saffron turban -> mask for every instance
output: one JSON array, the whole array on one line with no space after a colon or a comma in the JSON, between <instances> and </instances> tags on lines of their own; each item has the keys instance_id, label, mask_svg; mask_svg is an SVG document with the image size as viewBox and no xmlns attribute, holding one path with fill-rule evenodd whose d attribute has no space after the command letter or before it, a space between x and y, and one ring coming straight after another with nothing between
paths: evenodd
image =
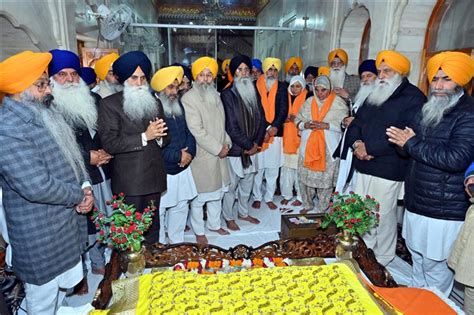
<instances>
[{"instance_id":1,"label":"saffron turban","mask_svg":"<svg viewBox=\"0 0 474 315\"><path fill-rule=\"evenodd\" d=\"M262 67L262 63L260 59L255 58L253 59L252 60L252 68L254 67L258 69L261 72L263 72Z\"/></svg>"},{"instance_id":2,"label":"saffron turban","mask_svg":"<svg viewBox=\"0 0 474 315\"><path fill-rule=\"evenodd\" d=\"M150 61L148 57L144 53L140 51L131 51L127 53L120 56L112 65L114 74L118 76L118 80L122 85L135 71L139 66L145 75L148 83L150 79L150 74L152 66Z\"/></svg>"},{"instance_id":3,"label":"saffron turban","mask_svg":"<svg viewBox=\"0 0 474 315\"><path fill-rule=\"evenodd\" d=\"M224 74L227 71L225 70L228 65L229 67L229 65L231 61L231 59L225 59L222 63L221 65L221 69Z\"/></svg>"},{"instance_id":4,"label":"saffron turban","mask_svg":"<svg viewBox=\"0 0 474 315\"><path fill-rule=\"evenodd\" d=\"M61 71L63 69L70 68L75 70L80 74L80 61L78 55L71 51L65 50L54 49L49 51L52 55L52 59L49 65L49 75L50 77Z\"/></svg>"},{"instance_id":5,"label":"saffron turban","mask_svg":"<svg viewBox=\"0 0 474 315\"><path fill-rule=\"evenodd\" d=\"M32 85L35 81L39 79L43 73L47 71L47 68L52 58L51 53L41 53L29 51L24 51L6 59L0 63L0 92L8 94L14 94L22 92Z\"/></svg>"},{"instance_id":6,"label":"saffron turban","mask_svg":"<svg viewBox=\"0 0 474 315\"><path fill-rule=\"evenodd\" d=\"M170 66L178 66L182 67L184 74L184 75L189 81L193 81L192 72L191 74L191 69L189 67L179 63L175 63Z\"/></svg>"},{"instance_id":7,"label":"saffron turban","mask_svg":"<svg viewBox=\"0 0 474 315\"><path fill-rule=\"evenodd\" d=\"M318 75L318 67L310 66L308 66L305 71L304 73L304 77L307 78L307 76L311 74L312 75L314 76L312 77L317 77Z\"/></svg>"},{"instance_id":8,"label":"saffron turban","mask_svg":"<svg viewBox=\"0 0 474 315\"><path fill-rule=\"evenodd\" d=\"M345 65L347 65L348 61L348 55L346 51L340 48L339 48L332 50L328 55L328 64L329 64L337 57L342 60Z\"/></svg>"},{"instance_id":9,"label":"saffron turban","mask_svg":"<svg viewBox=\"0 0 474 315\"><path fill-rule=\"evenodd\" d=\"M106 77L113 64L119 57L120 56L116 53L111 53L104 56L97 60L94 66L95 73L96 73L98 78L101 80L105 80Z\"/></svg>"},{"instance_id":10,"label":"saffron turban","mask_svg":"<svg viewBox=\"0 0 474 315\"><path fill-rule=\"evenodd\" d=\"M448 77L461 86L466 85L471 79L474 75L474 60L468 55L464 53L458 52L448 51L446 52L442 52L433 56L433 57L428 60L427 67L427 76L430 83L431 81L438 71L440 69L444 71Z\"/></svg>"},{"instance_id":11,"label":"saffron turban","mask_svg":"<svg viewBox=\"0 0 474 315\"><path fill-rule=\"evenodd\" d=\"M302 59L299 57L290 57L285 64L285 73L288 73L289 70L295 63L298 67L300 72L302 71L303 65Z\"/></svg>"},{"instance_id":12,"label":"saffron turban","mask_svg":"<svg viewBox=\"0 0 474 315\"><path fill-rule=\"evenodd\" d=\"M237 69L242 63L246 64L249 68L250 71L252 69L252 65L251 60L248 56L244 55L239 55L234 57L233 57L230 63L229 67L231 75L234 76Z\"/></svg>"},{"instance_id":13,"label":"saffron turban","mask_svg":"<svg viewBox=\"0 0 474 315\"><path fill-rule=\"evenodd\" d=\"M407 75L410 70L411 64L408 58L401 54L395 51L391 50L380 51L377 55L376 60L376 65L377 69L379 68L381 63L384 62L392 69L402 75Z\"/></svg>"},{"instance_id":14,"label":"saffron turban","mask_svg":"<svg viewBox=\"0 0 474 315\"><path fill-rule=\"evenodd\" d=\"M97 77L95 71L94 73L94 69L89 67L82 67L80 70L80 76L87 85L89 85L96 82Z\"/></svg>"},{"instance_id":15,"label":"saffron turban","mask_svg":"<svg viewBox=\"0 0 474 315\"><path fill-rule=\"evenodd\" d=\"M318 68L318 76L324 75L325 76L329 76L330 74L330 68L326 66L322 66Z\"/></svg>"},{"instance_id":16,"label":"saffron turban","mask_svg":"<svg viewBox=\"0 0 474 315\"><path fill-rule=\"evenodd\" d=\"M265 58L262 64L262 66L263 72L267 72L272 66L275 67L279 72L281 69L281 60L277 58L269 57L267 58Z\"/></svg>"},{"instance_id":17,"label":"saffron turban","mask_svg":"<svg viewBox=\"0 0 474 315\"><path fill-rule=\"evenodd\" d=\"M371 59L366 59L368 60L365 60L359 65L358 70L359 76L361 76L363 72L371 72L375 74L376 75L378 75L377 70L377 68L375 64L375 60Z\"/></svg>"},{"instance_id":18,"label":"saffron turban","mask_svg":"<svg viewBox=\"0 0 474 315\"><path fill-rule=\"evenodd\" d=\"M199 73L200 73L207 68L210 70L214 78L216 77L218 70L218 66L217 61L213 58L205 56L200 58L193 62L191 69L192 70L193 78L196 79Z\"/></svg>"},{"instance_id":19,"label":"saffron turban","mask_svg":"<svg viewBox=\"0 0 474 315\"><path fill-rule=\"evenodd\" d=\"M183 68L180 66L171 66L162 68L155 73L152 78L150 84L154 91L160 92L176 80L178 81L178 84L180 84L183 78L184 74Z\"/></svg>"}]
</instances>

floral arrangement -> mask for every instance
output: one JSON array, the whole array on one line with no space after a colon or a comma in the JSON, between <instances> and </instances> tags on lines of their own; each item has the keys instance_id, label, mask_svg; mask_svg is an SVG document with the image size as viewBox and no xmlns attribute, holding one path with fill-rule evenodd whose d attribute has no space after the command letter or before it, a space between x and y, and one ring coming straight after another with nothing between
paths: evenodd
<instances>
[{"instance_id":1,"label":"floral arrangement","mask_svg":"<svg viewBox=\"0 0 474 315\"><path fill-rule=\"evenodd\" d=\"M108 218L95 207L91 218L99 232L98 240L103 243L124 251L133 251L137 252L141 250L142 241L144 240L143 234L150 226L152 222L152 218L155 214L156 208L152 202L149 207L145 208L143 213L137 212L134 205L129 205L124 202L125 195L121 192L118 196L114 195L111 201L105 203L113 208L113 212Z\"/></svg>"},{"instance_id":2,"label":"floral arrangement","mask_svg":"<svg viewBox=\"0 0 474 315\"><path fill-rule=\"evenodd\" d=\"M181 263L178 263L170 269L174 271L187 271L202 274L225 273L244 269L257 268L268 268L288 266L292 264L291 260L287 258L277 257L264 258L244 259L235 259L229 260L225 259L219 260L205 260L207 259L185 261Z\"/></svg>"},{"instance_id":3,"label":"floral arrangement","mask_svg":"<svg viewBox=\"0 0 474 315\"><path fill-rule=\"evenodd\" d=\"M350 233L355 234L363 235L378 224L380 216L379 211L380 205L374 198L368 195L364 198L357 194L351 192L347 195L341 195L337 192L333 193L330 205L329 210L326 214L321 227L326 228L332 222L339 228Z\"/></svg>"}]
</instances>

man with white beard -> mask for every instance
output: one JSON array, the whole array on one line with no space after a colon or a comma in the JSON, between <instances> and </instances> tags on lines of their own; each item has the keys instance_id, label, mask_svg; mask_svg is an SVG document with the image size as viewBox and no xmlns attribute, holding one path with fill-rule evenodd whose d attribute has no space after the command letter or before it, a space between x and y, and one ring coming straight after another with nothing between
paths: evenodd
<instances>
[{"instance_id":1,"label":"man with white beard","mask_svg":"<svg viewBox=\"0 0 474 315\"><path fill-rule=\"evenodd\" d=\"M271 210L275 210L278 208L273 199L276 188L280 167L283 166L283 149L282 144L283 128L283 124L286 120L288 113L288 97L286 84L278 81L278 74L281 68L281 60L276 58L268 57L263 61L262 68L265 73L258 78L256 85L260 100L265 113L265 118L268 126L262 147L257 155L257 159L258 171L254 179L253 196L254 200L252 207L258 209L260 208L262 199L262 185L264 176L266 181L266 191L263 197L264 201Z\"/></svg>"},{"instance_id":2,"label":"man with white beard","mask_svg":"<svg viewBox=\"0 0 474 315\"><path fill-rule=\"evenodd\" d=\"M340 158L339 172L335 191L345 194L354 190L352 183L356 180L352 163L353 151L350 146L344 145L345 135L350 124L354 118L354 115L363 104L368 96L373 90L375 81L377 77L377 70L374 59L367 59L360 64L358 70L361 81L360 84L360 88L354 100L349 117L343 119L341 126L345 131L338 149L334 155Z\"/></svg>"},{"instance_id":3,"label":"man with white beard","mask_svg":"<svg viewBox=\"0 0 474 315\"><path fill-rule=\"evenodd\" d=\"M303 68L303 63L301 58L296 56L295 56L288 59L285 64L285 73L286 75L285 82L289 84L292 78L300 74Z\"/></svg>"},{"instance_id":4,"label":"man with white beard","mask_svg":"<svg viewBox=\"0 0 474 315\"><path fill-rule=\"evenodd\" d=\"M449 297L453 284L454 274L448 266L447 261L453 245L465 219L466 212L470 204L464 190L464 173L474 159L474 101L463 88L474 76L474 61L469 55L459 52L442 52L429 59L426 67L427 77L430 83L430 92L428 100L424 105L422 111L416 115L412 126L392 126L386 131L390 142L395 144L410 156L410 171L405 181L405 211L402 234L413 259L411 286L436 288Z\"/></svg>"},{"instance_id":5,"label":"man with white beard","mask_svg":"<svg viewBox=\"0 0 474 315\"><path fill-rule=\"evenodd\" d=\"M187 127L183 109L179 101L179 88L184 76L184 72L182 67L178 65L163 68L156 72L151 81L151 87L156 91L155 95L160 101L163 106L165 117L165 121L171 136L170 142L162 151L164 161L167 174L167 191L162 193L160 207L160 243L164 244L168 243L166 239L166 233L167 233L170 244L180 243L184 242L184 234L187 216L189 209L189 201L193 199L197 196L197 191L189 165L196 154L196 143L195 139Z\"/></svg>"},{"instance_id":6,"label":"man with white beard","mask_svg":"<svg viewBox=\"0 0 474 315\"><path fill-rule=\"evenodd\" d=\"M191 169L197 189L198 195L191 203L191 209L190 222L198 243L205 244L209 242L205 234L204 213L204 205L206 205L207 213L207 229L222 235L226 235L230 233L221 227L222 198L230 182L227 163L227 157L231 144L231 140L225 129L225 114L221 99L213 84L218 70L217 60L209 57L201 57L192 64L192 72L194 80L193 87L183 96L181 100L184 107L187 126L195 138L197 145L197 153L191 165Z\"/></svg>"},{"instance_id":7,"label":"man with white beard","mask_svg":"<svg viewBox=\"0 0 474 315\"><path fill-rule=\"evenodd\" d=\"M358 76L354 75L350 75L346 73L346 68L348 61L348 56L346 51L340 48L338 48L331 51L328 55L328 63L330 67L330 75L329 75L333 89L337 95L341 97L349 104L354 101L354 98L358 91L360 86L360 80Z\"/></svg>"},{"instance_id":8,"label":"man with white beard","mask_svg":"<svg viewBox=\"0 0 474 315\"><path fill-rule=\"evenodd\" d=\"M234 231L240 229L236 222L237 218L254 224L260 224L259 220L249 215L249 200L253 185L253 181L257 170L255 154L258 152L258 148L262 145L266 129L266 123L264 113L258 98L256 88L250 76L251 60L248 56L240 55L231 59L229 70L234 79L231 86L220 93L226 116L226 130L232 141L232 146L228 154L230 181L229 191L225 193L223 201L223 216L229 229ZM234 210L235 198L238 198L238 207Z\"/></svg>"},{"instance_id":9,"label":"man with white beard","mask_svg":"<svg viewBox=\"0 0 474 315\"><path fill-rule=\"evenodd\" d=\"M141 51L131 51L119 57L113 64L113 72L124 86L124 90L101 100L99 108L99 133L101 141L105 150L114 156L111 165L112 188L113 194L125 193L125 203L134 205L140 214L152 202L159 209L161 193L166 191L166 174L161 151L168 141L163 109L161 103L151 94L148 83L150 78L151 63L147 56ZM159 215L155 214L151 226L145 234L145 245L150 246L159 241Z\"/></svg>"},{"instance_id":10,"label":"man with white beard","mask_svg":"<svg viewBox=\"0 0 474 315\"><path fill-rule=\"evenodd\" d=\"M408 126L415 114L420 111L425 99L424 94L416 87L410 83L406 77L410 70L410 61L403 55L394 51L386 50L378 53L376 60L378 75L374 89L357 112L346 133L345 146L351 146L354 151L355 158L353 162L357 175L357 180L354 184L354 191L361 196L369 195L375 198L380 204L380 221L378 226L364 235L364 240L368 247L373 249L379 263L386 265L392 261L395 256L395 251L397 236L397 202L408 168L408 159L400 155L395 145L389 142L385 134L385 130L392 125L401 128Z\"/></svg>"},{"instance_id":11,"label":"man with white beard","mask_svg":"<svg viewBox=\"0 0 474 315\"><path fill-rule=\"evenodd\" d=\"M119 82L116 76L113 72L112 68L113 64L120 56L116 53L111 53L104 56L97 60L94 66L94 70L96 74L100 81L96 93L102 98L106 97L123 90L123 86Z\"/></svg>"}]
</instances>

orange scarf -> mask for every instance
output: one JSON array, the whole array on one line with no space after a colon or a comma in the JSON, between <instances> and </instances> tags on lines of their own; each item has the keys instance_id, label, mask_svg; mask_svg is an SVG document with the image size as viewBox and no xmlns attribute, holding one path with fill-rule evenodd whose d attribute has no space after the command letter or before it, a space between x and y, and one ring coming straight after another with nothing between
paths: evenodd
<instances>
[{"instance_id":1,"label":"orange scarf","mask_svg":"<svg viewBox=\"0 0 474 315\"><path fill-rule=\"evenodd\" d=\"M300 136L298 135L298 131L294 122L289 121L284 123L283 136L283 149L285 154L296 154L298 149L300 145ZM304 87L303 90L294 100L293 105L291 99L291 95L292 94L288 93L288 101L289 105L288 112L288 116L292 115L296 116L304 103L306 99L307 91Z\"/></svg>"},{"instance_id":2,"label":"orange scarf","mask_svg":"<svg viewBox=\"0 0 474 315\"><path fill-rule=\"evenodd\" d=\"M275 82L269 92L267 93L266 85L265 80L265 76L261 75L257 81L256 85L259 93L261 97L261 101L265 114L266 121L272 123L275 117L275 108L276 96L278 88L278 81ZM273 143L274 136L271 136L268 142L264 142L262 146L261 151L268 149L270 143Z\"/></svg>"},{"instance_id":3,"label":"orange scarf","mask_svg":"<svg viewBox=\"0 0 474 315\"><path fill-rule=\"evenodd\" d=\"M325 141L324 130L320 129L316 130L313 130L310 135L307 142L304 162L304 166L308 168L313 171L317 171L324 172L326 169L326 145ZM316 101L316 96L314 96L312 101L311 108L312 120L315 121L322 122L332 105L336 95L333 91L329 96L325 101L320 111L319 112L318 107Z\"/></svg>"}]
</instances>

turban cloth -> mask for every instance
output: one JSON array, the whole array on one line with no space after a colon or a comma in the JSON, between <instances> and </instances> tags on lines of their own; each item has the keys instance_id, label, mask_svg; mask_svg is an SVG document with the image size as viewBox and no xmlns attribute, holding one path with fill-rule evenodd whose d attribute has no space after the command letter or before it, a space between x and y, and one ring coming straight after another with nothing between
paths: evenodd
<instances>
[{"instance_id":1,"label":"turban cloth","mask_svg":"<svg viewBox=\"0 0 474 315\"><path fill-rule=\"evenodd\" d=\"M375 74L376 75L378 75L377 70L377 68L375 64L375 60L371 59L366 59L368 60L364 60L359 66L358 70L359 76L361 76L363 72L371 72Z\"/></svg>"},{"instance_id":2,"label":"turban cloth","mask_svg":"<svg viewBox=\"0 0 474 315\"><path fill-rule=\"evenodd\" d=\"M221 69L224 74L227 71L225 70L227 66L229 66L231 59L226 59L222 62L221 67Z\"/></svg>"},{"instance_id":3,"label":"turban cloth","mask_svg":"<svg viewBox=\"0 0 474 315\"><path fill-rule=\"evenodd\" d=\"M329 90L331 89L331 85L329 77L324 75L320 75L315 79L313 83L314 87L315 87L319 86Z\"/></svg>"},{"instance_id":4,"label":"turban cloth","mask_svg":"<svg viewBox=\"0 0 474 315\"><path fill-rule=\"evenodd\" d=\"M214 78L216 77L218 70L218 65L215 59L210 57L205 56L207 57L202 57L193 62L191 69L192 70L193 78L196 79L199 73L200 73L207 68L209 68Z\"/></svg>"},{"instance_id":5,"label":"turban cloth","mask_svg":"<svg viewBox=\"0 0 474 315\"><path fill-rule=\"evenodd\" d=\"M48 65L52 58L51 53L39 53L28 51L24 51L6 59L0 63L0 92L8 94L14 94L22 92L32 85L35 81L39 79L43 73L47 70Z\"/></svg>"},{"instance_id":6,"label":"turban cloth","mask_svg":"<svg viewBox=\"0 0 474 315\"><path fill-rule=\"evenodd\" d=\"M61 71L63 69L70 68L75 70L80 74L80 61L78 55L68 50L63 50L55 49L50 51L52 55L52 59L50 63L48 72L50 77Z\"/></svg>"},{"instance_id":7,"label":"turban cloth","mask_svg":"<svg viewBox=\"0 0 474 315\"><path fill-rule=\"evenodd\" d=\"M346 66L348 62L348 56L346 51L340 48L339 48L331 51L328 55L328 64L329 64L337 57L342 60L342 61Z\"/></svg>"},{"instance_id":8,"label":"turban cloth","mask_svg":"<svg viewBox=\"0 0 474 315\"><path fill-rule=\"evenodd\" d=\"M184 71L184 75L189 81L193 81L192 72L191 74L191 69L189 67L179 63L175 63L170 66L178 66L182 67L183 71Z\"/></svg>"},{"instance_id":9,"label":"turban cloth","mask_svg":"<svg viewBox=\"0 0 474 315\"><path fill-rule=\"evenodd\" d=\"M95 72L100 80L105 80L109 70L110 70L112 65L119 57L120 56L116 53L111 53L104 56L96 61L94 67Z\"/></svg>"},{"instance_id":10,"label":"turban cloth","mask_svg":"<svg viewBox=\"0 0 474 315\"><path fill-rule=\"evenodd\" d=\"M143 52L139 51L132 51L122 55L114 62L112 66L114 74L118 77L118 81L122 84L135 72L138 67L140 67L146 77L146 78L149 83L151 68L152 68L151 63L149 59Z\"/></svg>"},{"instance_id":11,"label":"turban cloth","mask_svg":"<svg viewBox=\"0 0 474 315\"><path fill-rule=\"evenodd\" d=\"M302 76L298 75L292 77L288 86L288 91L291 95L291 89L290 91L291 86L297 82L299 82L303 88L306 86L306 82L304 78Z\"/></svg>"},{"instance_id":12,"label":"turban cloth","mask_svg":"<svg viewBox=\"0 0 474 315\"><path fill-rule=\"evenodd\" d=\"M430 83L431 81L438 71L439 69L443 70L446 75L460 86L464 86L470 81L474 74L474 60L468 55L464 53L447 51L435 55L428 60L427 67L427 76Z\"/></svg>"},{"instance_id":13,"label":"turban cloth","mask_svg":"<svg viewBox=\"0 0 474 315\"><path fill-rule=\"evenodd\" d=\"M313 77L317 77L318 75L318 67L310 66L308 66L305 71L304 74L305 79L309 74L313 75Z\"/></svg>"},{"instance_id":14,"label":"turban cloth","mask_svg":"<svg viewBox=\"0 0 474 315\"><path fill-rule=\"evenodd\" d=\"M256 58L252 59L252 68L254 67L258 69L261 72L263 72L262 68L262 64L261 60L260 60Z\"/></svg>"},{"instance_id":15,"label":"turban cloth","mask_svg":"<svg viewBox=\"0 0 474 315\"><path fill-rule=\"evenodd\" d=\"M326 66L322 66L318 68L318 76L325 75L325 76L329 76L330 72L330 68Z\"/></svg>"},{"instance_id":16,"label":"turban cloth","mask_svg":"<svg viewBox=\"0 0 474 315\"><path fill-rule=\"evenodd\" d=\"M80 70L80 75L81 77L87 85L89 85L96 82L97 77L95 72L93 68L87 67L82 67Z\"/></svg>"},{"instance_id":17,"label":"turban cloth","mask_svg":"<svg viewBox=\"0 0 474 315\"><path fill-rule=\"evenodd\" d=\"M407 75L410 70L411 64L408 58L401 54L395 51L391 50L380 51L377 55L376 62L376 67L379 68L381 63L384 62L392 69L402 75Z\"/></svg>"},{"instance_id":18,"label":"turban cloth","mask_svg":"<svg viewBox=\"0 0 474 315\"><path fill-rule=\"evenodd\" d=\"M289 70L295 63L298 67L300 72L302 71L303 66L302 59L299 57L290 57L285 64L285 73L288 73Z\"/></svg>"},{"instance_id":19,"label":"turban cloth","mask_svg":"<svg viewBox=\"0 0 474 315\"><path fill-rule=\"evenodd\" d=\"M240 64L245 63L249 68L250 71L252 67L251 59L247 56L245 55L239 55L234 57L233 57L230 63L229 67L231 75L234 76L236 71Z\"/></svg>"},{"instance_id":20,"label":"turban cloth","mask_svg":"<svg viewBox=\"0 0 474 315\"><path fill-rule=\"evenodd\" d=\"M154 91L160 92L176 80L178 81L178 84L181 83L184 73L182 66L170 66L161 69L156 72L152 78L150 84Z\"/></svg>"},{"instance_id":21,"label":"turban cloth","mask_svg":"<svg viewBox=\"0 0 474 315\"><path fill-rule=\"evenodd\" d=\"M277 58L269 57L263 60L262 66L263 72L267 72L272 66L275 67L279 72L281 69L281 60Z\"/></svg>"}]
</instances>

